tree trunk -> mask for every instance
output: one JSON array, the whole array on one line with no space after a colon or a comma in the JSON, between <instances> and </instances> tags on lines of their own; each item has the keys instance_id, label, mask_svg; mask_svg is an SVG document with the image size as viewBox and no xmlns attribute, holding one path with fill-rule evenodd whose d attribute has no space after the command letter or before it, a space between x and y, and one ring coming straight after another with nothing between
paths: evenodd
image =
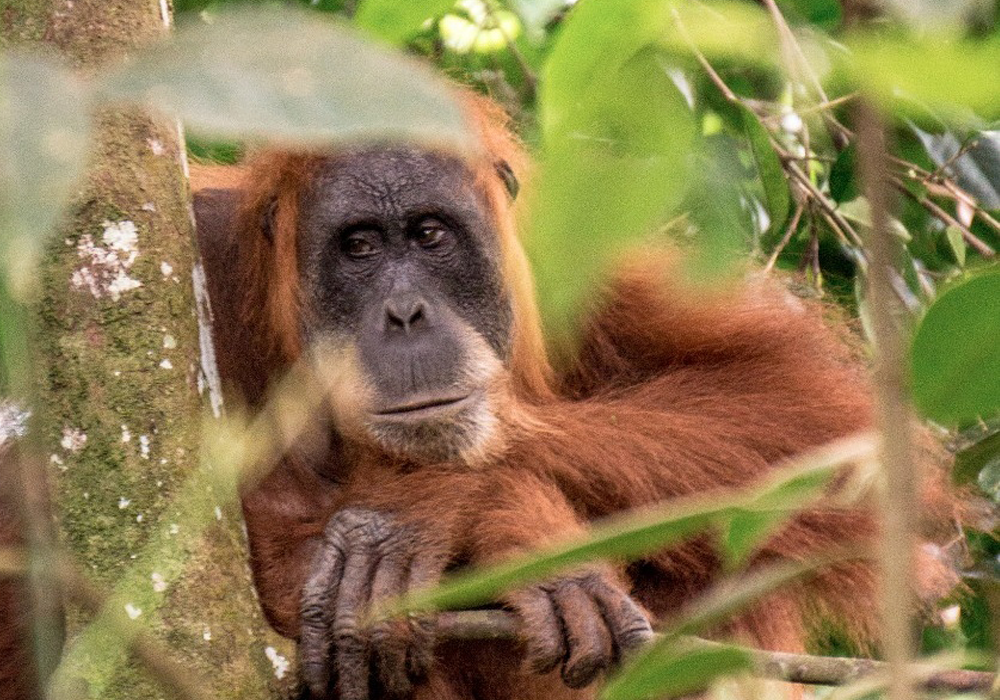
<instances>
[{"instance_id":1,"label":"tree trunk","mask_svg":"<svg viewBox=\"0 0 1000 700\"><path fill-rule=\"evenodd\" d=\"M166 646L181 668L205 679L194 684L208 698L261 698L287 695L291 676L286 670L291 651L264 623L250 581L238 502L212 493L212 481L199 475L199 439L206 402L201 394L214 375L211 354L199 349L199 322L192 276L196 260L181 141L177 125L151 119L138 111L106 109L96 116L90 166L66 224L49 247L44 264L35 349L40 368L39 408L34 425L50 469L50 484L60 541L99 587L113 594L107 612L98 619L70 606L67 648L53 685L56 697L159 698L165 694L147 671L126 653L124 614ZM170 22L167 0L1 0L0 21L6 44L40 40L55 45L80 70L94 72L164 34Z\"/></svg>"}]
</instances>

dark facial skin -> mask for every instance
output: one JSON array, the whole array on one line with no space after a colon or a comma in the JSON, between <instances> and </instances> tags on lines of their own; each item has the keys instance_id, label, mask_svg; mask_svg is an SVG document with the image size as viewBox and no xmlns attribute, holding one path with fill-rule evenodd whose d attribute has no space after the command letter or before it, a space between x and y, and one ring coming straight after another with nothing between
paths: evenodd
<instances>
[{"instance_id":1,"label":"dark facial skin","mask_svg":"<svg viewBox=\"0 0 1000 700\"><path fill-rule=\"evenodd\" d=\"M499 268L498 238L485 203L472 186L472 175L459 159L413 149L374 147L348 152L324 162L301 206L300 255L304 297L307 301L303 332L308 343L326 341L354 347L366 382L373 392L364 423L373 438L389 450L418 457L449 458L471 449L484 438L489 411L486 391L492 367L504 361L509 354L512 308Z\"/></svg>"}]
</instances>

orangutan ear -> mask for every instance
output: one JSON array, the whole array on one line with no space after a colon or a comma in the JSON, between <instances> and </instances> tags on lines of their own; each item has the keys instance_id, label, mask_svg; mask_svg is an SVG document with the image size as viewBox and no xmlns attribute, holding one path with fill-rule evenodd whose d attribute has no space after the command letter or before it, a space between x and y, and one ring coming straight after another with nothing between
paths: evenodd
<instances>
[{"instance_id":1,"label":"orangutan ear","mask_svg":"<svg viewBox=\"0 0 1000 700\"><path fill-rule=\"evenodd\" d=\"M512 200L516 198L518 194L520 185L511 167L506 161L501 159L495 162L494 166L498 175L503 182Z\"/></svg>"}]
</instances>

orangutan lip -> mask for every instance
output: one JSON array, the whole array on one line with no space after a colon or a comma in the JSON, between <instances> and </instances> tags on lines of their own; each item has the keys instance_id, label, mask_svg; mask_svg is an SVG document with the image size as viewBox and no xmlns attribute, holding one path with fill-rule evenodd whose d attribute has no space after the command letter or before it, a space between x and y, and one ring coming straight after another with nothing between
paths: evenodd
<instances>
[{"instance_id":1,"label":"orangutan lip","mask_svg":"<svg viewBox=\"0 0 1000 700\"><path fill-rule=\"evenodd\" d=\"M444 409L459 407L471 399L472 393L460 396L437 397L403 404L375 412L375 415L388 417L399 416L413 417L424 414L432 414Z\"/></svg>"}]
</instances>

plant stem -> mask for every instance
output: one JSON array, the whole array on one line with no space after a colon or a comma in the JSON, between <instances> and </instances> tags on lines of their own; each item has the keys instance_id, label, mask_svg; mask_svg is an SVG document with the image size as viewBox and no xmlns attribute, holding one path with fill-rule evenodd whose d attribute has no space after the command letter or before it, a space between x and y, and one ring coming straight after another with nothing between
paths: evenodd
<instances>
[{"instance_id":1,"label":"plant stem","mask_svg":"<svg viewBox=\"0 0 1000 700\"><path fill-rule=\"evenodd\" d=\"M892 183L883 129L879 116L867 102L861 100L855 110L859 172L871 209L872 225L867 242L869 256L867 297L871 313L875 359L876 418L881 435L881 458L883 485L881 510L882 528L882 621L884 651L890 666L889 700L908 700L913 697L913 677L908 665L916 652L910 613L914 610L914 533L916 529L917 477L912 459L910 413L905 373L906 347L899 323L891 277L899 246L891 230Z\"/></svg>"}]
</instances>

